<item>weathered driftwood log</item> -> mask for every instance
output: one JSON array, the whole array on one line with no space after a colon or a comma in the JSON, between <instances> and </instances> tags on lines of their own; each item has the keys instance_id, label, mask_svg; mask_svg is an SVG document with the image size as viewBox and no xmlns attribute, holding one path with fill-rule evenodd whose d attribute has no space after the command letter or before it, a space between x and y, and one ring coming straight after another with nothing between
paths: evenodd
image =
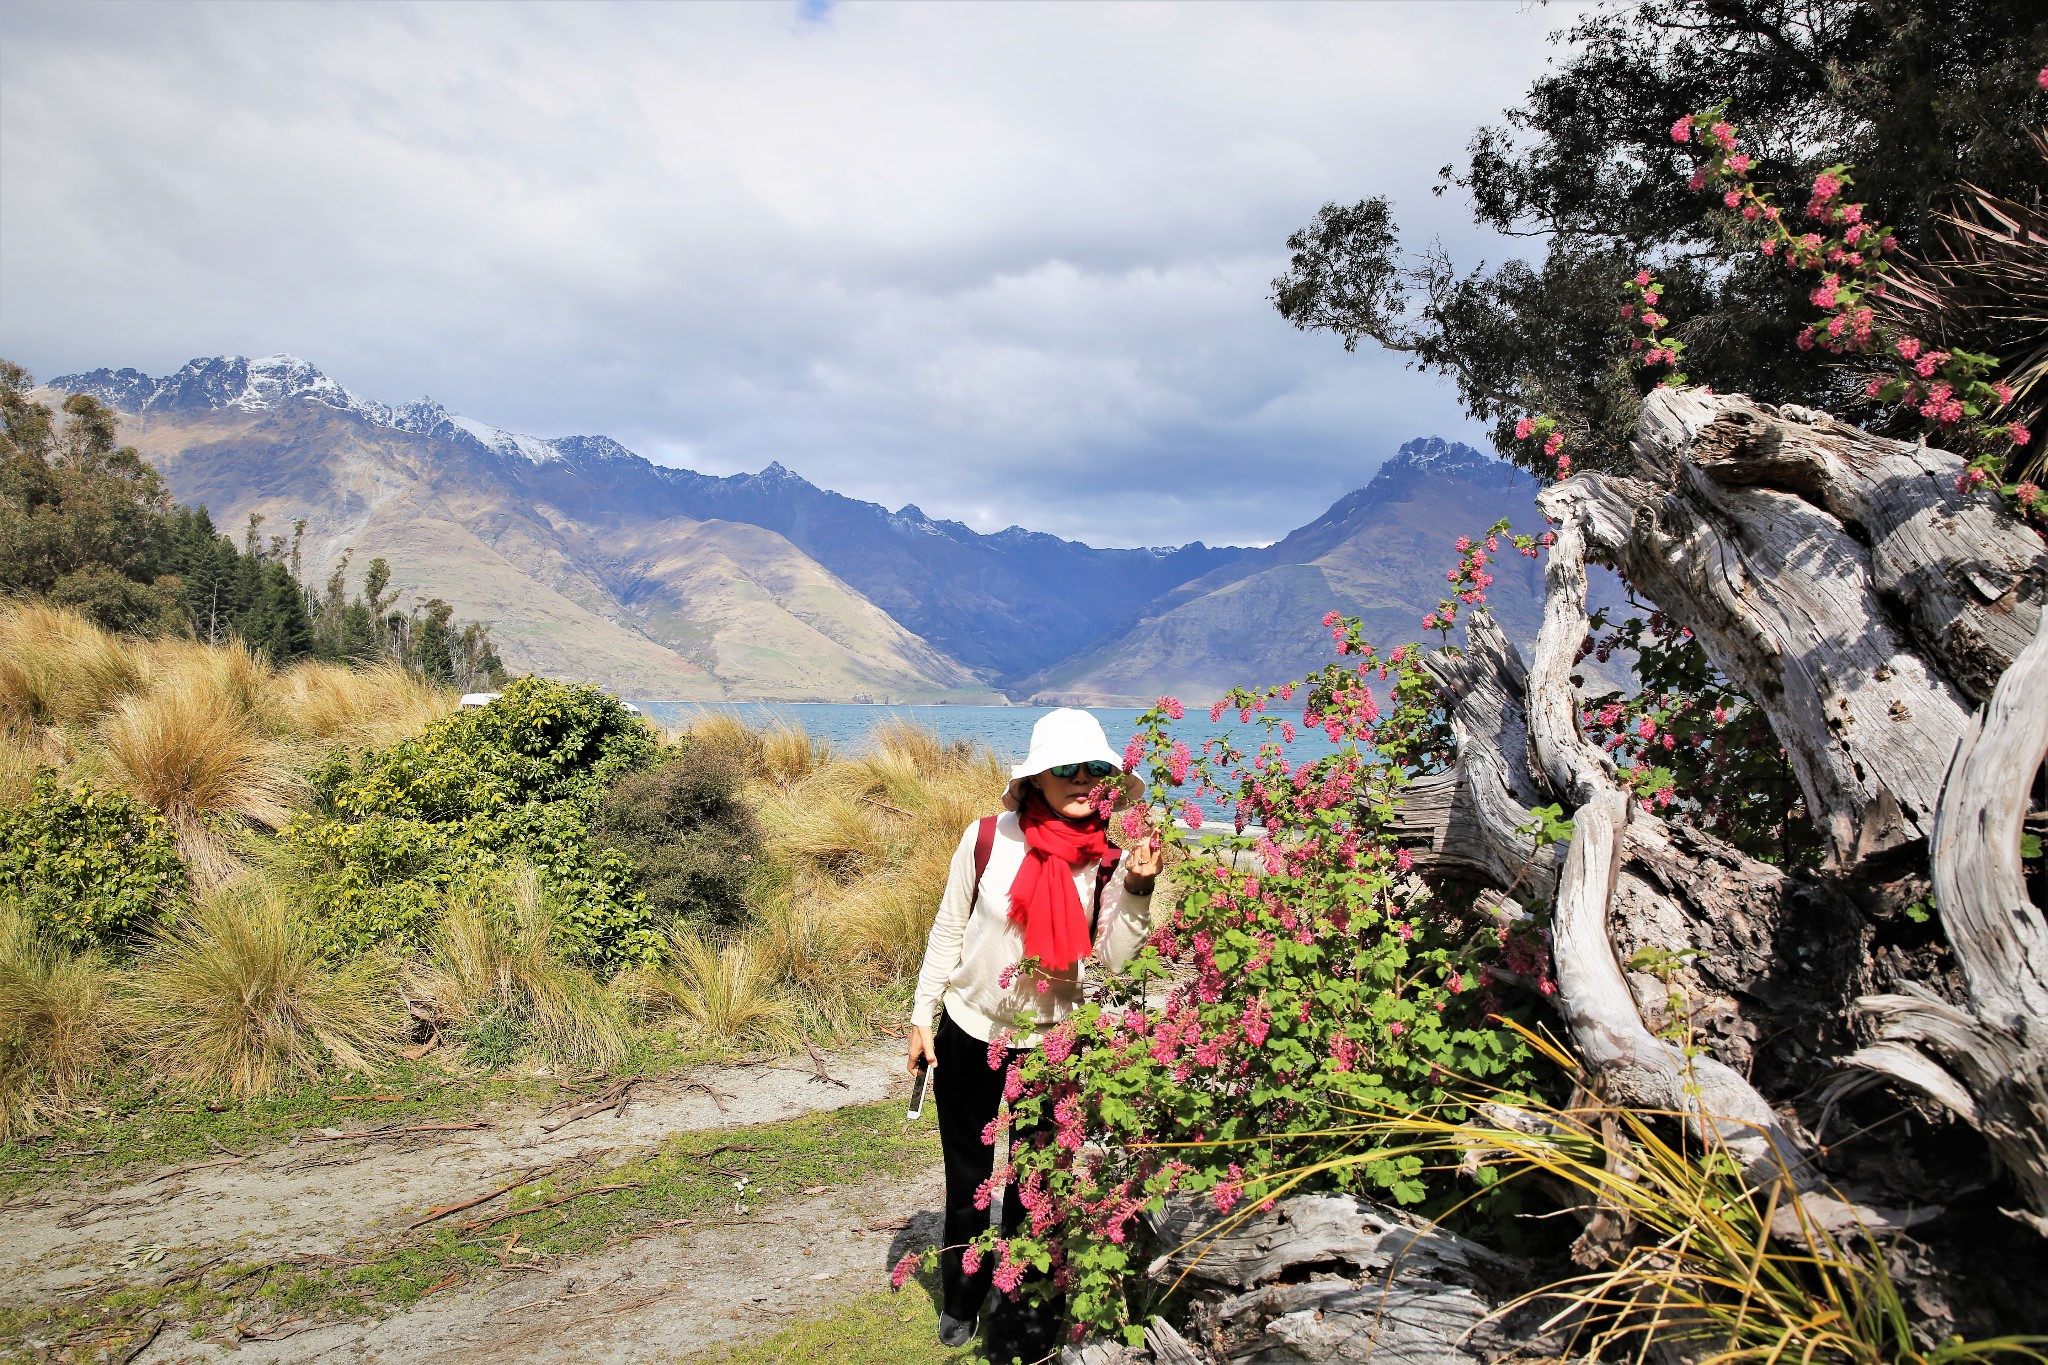
<instances>
[{"instance_id":1,"label":"weathered driftwood log","mask_svg":"<svg viewBox=\"0 0 2048 1365\"><path fill-rule=\"evenodd\" d=\"M1301 1195L1227 1217L1194 1200L1175 1200L1148 1219L1151 1233L1167 1250L1147 1272L1160 1282L1193 1281L1211 1296L1190 1315L1190 1334L1213 1358L1241 1362L1378 1362L1382 1365L1468 1365L1496 1354L1504 1339L1498 1330L1481 1331L1499 1304L1533 1285L1531 1267L1386 1206L1350 1196ZM1154 1344L1155 1359L1168 1359Z\"/></svg>"},{"instance_id":2,"label":"weathered driftwood log","mask_svg":"<svg viewBox=\"0 0 2048 1365\"><path fill-rule=\"evenodd\" d=\"M2048 1043L2048 933L2019 876L2019 838L2029 792L2048 744L2048 691L2034 661L2048 586L2048 546L1986 497L1956 491L1962 461L1948 453L1873 436L1814 414L1692 392L1661 391L1646 401L1636 447L1641 478L1582 475L1545 491L1538 503L1560 526L1539 657L1529 679L1530 732L1538 770L1579 813L1559 897L1559 990L1577 1042L1627 1096L1639 1077L1662 1086L1654 1055L1626 1030L1593 911L1612 902L1626 805L1581 737L1560 651L1582 610L1572 599L1573 562L1590 547L1698 637L1712 662L1768 713L1838 870L1851 877L1870 856L1930 838L1938 906L1971 997L1967 1011L1912 993L1869 1000L1885 1036L1857 1062L1916 1085L1983 1130L1995 1155L2016 1175L2039 1228L2048 1233ZM1735 1089L1708 1100L1782 1154L1781 1137ZM1909 1043L1927 1043L1946 1070Z\"/></svg>"},{"instance_id":3,"label":"weathered driftwood log","mask_svg":"<svg viewBox=\"0 0 2048 1365\"><path fill-rule=\"evenodd\" d=\"M1983 1133L1992 1150L2021 1183L2031 1210L2021 1216L2048 1235L2048 923L2029 899L2021 871L2020 840L2034 778L2048 756L2048 629L2042 629L2002 678L1958 747L1936 814L1932 863L1937 906L1970 993L1967 1011L1927 994L1870 996L1861 1003L1879 1022L1881 1040L1848 1059L1851 1064L1893 1077L1926 1093Z\"/></svg>"},{"instance_id":4,"label":"weathered driftwood log","mask_svg":"<svg viewBox=\"0 0 2048 1365\"><path fill-rule=\"evenodd\" d=\"M1731 1119L1751 1161L1782 1162L1801 1145L1762 1099L1806 1087L1816 1066L1848 1049L1844 1016L1859 950L1855 914L1839 892L1887 852L1893 867L1933 831L1951 761L1976 709L2035 636L2048 590L2048 547L1986 497L1956 491L1961 462L1950 453L1873 436L1814 414L1697 393L1658 392L1646 403L1637 446L1639 478L1584 475L1545 491L1540 505L1559 525L1538 660L1527 670L1483 614L1474 617L1466 657L1439 663L1460 748L1457 769L1412 787L1399 834L1430 871L1558 902L1559 1003L1581 1051L1601 1068L1614 1099ZM1837 870L1827 883L1785 875L1697 831L1631 809L1604 754L1583 740L1570 670L1585 630L1582 561L1605 557L1701 641L1712 661L1770 715ZM1988 1031L2023 1041L2041 1030L2041 987L2009 985L1974 1012L1973 1034L1931 997L1881 996L1871 1009L1898 1023L1856 1060L1919 1087L1974 1123L1987 1123L1981 1095L2041 1094L2043 1064L2021 1045L1983 1046ZM2007 797L1999 819L2007 890L1969 898L1955 884L1943 895L1944 923L1968 978L2011 982L2034 968L2032 931L2008 931L2008 944L1973 952L1970 942L2026 904L2017 869L2018 831L2031 772L2017 744L2000 741ZM1702 949L1676 980L1718 1062L1683 1076L1662 1040L1664 985L1624 965L1643 946ZM1991 1139L2005 1163L2037 1163L2040 1175L2020 1174L2031 1203L2048 1196L2040 1114L2028 1100L1998 1122L2025 1136ZM1562 859L1521 831L1532 806L1554 798L1574 812L1576 839ZM2048 686L2012 686L2013 709L2048 710ZM1926 1040L1956 1074L1909 1044Z\"/></svg>"},{"instance_id":5,"label":"weathered driftwood log","mask_svg":"<svg viewBox=\"0 0 2048 1365\"><path fill-rule=\"evenodd\" d=\"M1973 709L2036 631L2048 585L2048 555L2039 536L1983 495L1957 491L1962 460L1948 452L1879 437L1815 414L1695 391L1660 390L1645 401L1637 439L1638 479L1585 474L1549 489L1539 501L1548 515L1580 525L1592 553L1611 562L1660 607L1694 631L1714 663L1763 707L1787 752L1815 822L1838 863L1930 834L1944 771Z\"/></svg>"},{"instance_id":6,"label":"weathered driftwood log","mask_svg":"<svg viewBox=\"0 0 2048 1365\"><path fill-rule=\"evenodd\" d=\"M1579 732L1577 695L1568 675L1587 629L1584 534L1579 521L1567 519L1559 528L1546 570L1546 607L1529 684L1530 733L1537 769L1575 811L1573 835L1558 886L1552 934L1559 1006L1578 1055L1600 1080L1608 1099L1632 1107L1684 1115L1698 1132L1726 1145L1754 1180L1769 1183L1784 1175L1809 1177L1810 1146L1789 1130L1744 1076L1709 1055L1688 1059L1678 1045L1653 1033L1644 1023L1613 946L1608 914L1616 899L1631 803L1607 755Z\"/></svg>"},{"instance_id":7,"label":"weathered driftwood log","mask_svg":"<svg viewBox=\"0 0 2048 1365\"><path fill-rule=\"evenodd\" d=\"M1845 1048L1858 945L1854 909L1831 888L1792 877L1689 825L1673 825L1639 813L1625 827L1620 870L1608 921L1614 956L1625 965L1642 949L1662 949L1670 980L1623 968L1638 1010L1657 1029L1686 1022L1718 1060L1778 1090L1797 1090L1819 1079L1819 1063ZM1525 703L1528 673L1514 646L1484 611L1472 615L1463 656L1437 656L1430 665L1445 685L1459 757L1454 770L1413 783L1404 794L1397 835L1421 868L1533 901L1552 901L1565 847L1539 847L1530 832L1531 807L1547 801L1531 770ZM1667 1013L1674 988L1690 1018L1678 1021Z\"/></svg>"},{"instance_id":8,"label":"weathered driftwood log","mask_svg":"<svg viewBox=\"0 0 2048 1365\"><path fill-rule=\"evenodd\" d=\"M1524 1272L1517 1261L1395 1209L1353 1196L1306 1194L1283 1199L1270 1208L1227 1218L1196 1199L1176 1198L1146 1217L1149 1232L1164 1251L1147 1270L1150 1277L1168 1284L1185 1277L1213 1286L1244 1290L1280 1280L1301 1266L1346 1267L1353 1275L1418 1277L1475 1287L1506 1284Z\"/></svg>"}]
</instances>

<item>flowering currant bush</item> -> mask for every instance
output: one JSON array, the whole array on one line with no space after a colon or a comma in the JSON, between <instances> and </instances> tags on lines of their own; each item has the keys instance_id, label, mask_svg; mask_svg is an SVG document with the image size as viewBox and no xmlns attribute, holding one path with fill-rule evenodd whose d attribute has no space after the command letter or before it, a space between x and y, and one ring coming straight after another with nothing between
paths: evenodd
<instances>
[{"instance_id":1,"label":"flowering currant bush","mask_svg":"<svg viewBox=\"0 0 2048 1365\"><path fill-rule=\"evenodd\" d=\"M1894 234L1846 194L1854 183L1848 166L1834 165L1816 174L1800 221L1788 223L1786 211L1753 182L1753 159L1740 149L1735 127L1717 109L1681 118L1670 130L1673 141L1697 145L1702 157L1689 182L1692 189L1713 189L1765 256L1820 277L1808 298L1824 319L1801 329L1798 346L1858 358L1876 371L1865 387L1868 398L1910 411L1942 435L1946 443L1974 456L1958 483L1966 490L1993 482L2012 453L2028 444L2033 435L2025 426L1996 416L2015 398L2011 386L1994 378L1996 356L1939 349L1929 341L1888 328L1867 301L1882 294L1898 247ZM2048 499L2030 482L2003 487L2023 513L2038 518L2048 514Z\"/></svg>"},{"instance_id":2,"label":"flowering currant bush","mask_svg":"<svg viewBox=\"0 0 2048 1365\"><path fill-rule=\"evenodd\" d=\"M1511 980L1549 989L1548 951L1540 930L1432 895L1391 835L1400 791L1414 776L1443 768L1451 747L1437 686L1413 643L1382 653L1362 638L1357 619L1326 617L1338 658L1316 674L1275 688L1234 690L1210 711L1264 724L1265 738L1249 754L1222 737L1193 747L1172 730L1185 707L1167 697L1143 714L1126 753L1128 769L1146 778L1146 799L1117 815L1125 841L1158 835L1192 855L1172 871L1179 893L1133 964L1059 1024L1006 1079L1013 1108L984 1135L993 1143L1013 1118L1019 1138L983 1193L990 1198L1014 1176L1029 1222L1015 1239L986 1233L976 1252L995 1264L998 1288L1064 1292L1077 1333L1129 1327L1145 1255L1140 1214L1170 1194L1200 1195L1221 1211L1272 1197L1301 1166L1344 1152L1371 1157L1322 1181L1437 1211L1449 1205L1447 1178L1410 1153L1372 1151L1326 1134L1363 1104L1450 1105L1459 1078L1525 1092L1539 1079L1530 1051L1499 1020L1532 1005ZM1336 742L1335 752L1306 762L1291 758L1297 738L1311 727ZM1460 545L1477 583L1495 532ZM1505 1215L1511 1193L1482 1190L1480 1205ZM1206 814L1232 823L1232 833L1198 832ZM1155 826L1158 811L1171 811L1191 829Z\"/></svg>"},{"instance_id":3,"label":"flowering currant bush","mask_svg":"<svg viewBox=\"0 0 2048 1365\"><path fill-rule=\"evenodd\" d=\"M1762 711L1713 668L1692 632L1654 609L1609 628L1604 609L1597 613L1576 658L1606 664L1617 655L1629 655L1637 689L1596 695L1585 701L1580 718L1585 735L1613 756L1618 775L1644 809L1670 818L1672 807L1754 857L1783 865L1812 863L1820 851L1793 772Z\"/></svg>"}]
</instances>

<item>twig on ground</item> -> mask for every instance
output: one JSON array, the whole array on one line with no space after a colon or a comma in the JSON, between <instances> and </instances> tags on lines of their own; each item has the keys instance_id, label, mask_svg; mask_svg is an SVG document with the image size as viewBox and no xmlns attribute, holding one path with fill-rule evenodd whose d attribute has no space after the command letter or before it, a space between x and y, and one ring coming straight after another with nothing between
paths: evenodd
<instances>
[{"instance_id":1,"label":"twig on ground","mask_svg":"<svg viewBox=\"0 0 2048 1365\"><path fill-rule=\"evenodd\" d=\"M469 1199L435 1207L407 1225L405 1231L412 1231L445 1217L480 1205L544 1176L557 1168L554 1164L530 1168L509 1182L484 1194Z\"/></svg>"},{"instance_id":2,"label":"twig on ground","mask_svg":"<svg viewBox=\"0 0 2048 1365\"><path fill-rule=\"evenodd\" d=\"M434 1123L414 1125L393 1125L347 1133L326 1131L303 1135L303 1140L309 1142L328 1142L354 1140L397 1140L413 1134L423 1134L488 1130L490 1124L480 1121L462 1123Z\"/></svg>"},{"instance_id":3,"label":"twig on ground","mask_svg":"<svg viewBox=\"0 0 2048 1365\"><path fill-rule=\"evenodd\" d=\"M164 1327L164 1318L158 1317L152 1321L147 1332L133 1345L115 1361L115 1365L128 1365L142 1354L155 1340Z\"/></svg>"},{"instance_id":4,"label":"twig on ground","mask_svg":"<svg viewBox=\"0 0 2048 1365\"><path fill-rule=\"evenodd\" d=\"M237 1325L233 1331L240 1340L253 1341L276 1341L285 1339L308 1330L312 1330L329 1324L319 1321L294 1317L276 1324L260 1332L251 1332Z\"/></svg>"},{"instance_id":5,"label":"twig on ground","mask_svg":"<svg viewBox=\"0 0 2048 1365\"><path fill-rule=\"evenodd\" d=\"M725 1100L734 1097L719 1091L707 1083L693 1080L675 1081L678 1089L685 1091L694 1089L701 1090L708 1095L720 1113L726 1113Z\"/></svg>"},{"instance_id":6,"label":"twig on ground","mask_svg":"<svg viewBox=\"0 0 2048 1365\"><path fill-rule=\"evenodd\" d=\"M616 1082L599 1097L572 1110L560 1120L540 1126L543 1133L552 1133L570 1124L609 1110L624 1114L632 1088L643 1081L641 1076L631 1076Z\"/></svg>"},{"instance_id":7,"label":"twig on ground","mask_svg":"<svg viewBox=\"0 0 2048 1365\"><path fill-rule=\"evenodd\" d=\"M832 1084L844 1089L850 1088L849 1083L833 1076L828 1071L823 1057L809 1041L805 1040L803 1045L811 1057L816 1068L814 1079Z\"/></svg>"},{"instance_id":8,"label":"twig on ground","mask_svg":"<svg viewBox=\"0 0 2048 1365\"><path fill-rule=\"evenodd\" d=\"M201 1262L176 1270L157 1282L158 1287L166 1287L189 1278L194 1279L203 1278L204 1274L227 1259L225 1253L215 1255Z\"/></svg>"},{"instance_id":9,"label":"twig on ground","mask_svg":"<svg viewBox=\"0 0 2048 1365\"><path fill-rule=\"evenodd\" d=\"M247 1160L247 1156L230 1155L163 1172L139 1183L144 1187L169 1179L203 1169L231 1166Z\"/></svg>"}]
</instances>

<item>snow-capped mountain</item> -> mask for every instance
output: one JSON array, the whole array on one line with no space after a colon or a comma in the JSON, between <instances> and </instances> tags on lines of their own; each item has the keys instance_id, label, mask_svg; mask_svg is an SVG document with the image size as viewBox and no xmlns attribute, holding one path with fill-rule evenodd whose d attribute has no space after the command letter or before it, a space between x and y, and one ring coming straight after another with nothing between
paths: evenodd
<instances>
[{"instance_id":1,"label":"snow-capped mountain","mask_svg":"<svg viewBox=\"0 0 2048 1365\"><path fill-rule=\"evenodd\" d=\"M429 397L393 406L356 395L307 360L281 353L252 359L240 356L196 358L168 377L154 378L133 369L103 370L56 377L50 387L88 393L120 411L136 413L276 410L293 401L311 402L353 414L373 424L469 445L501 457L538 463L562 459L566 449L590 458L632 456L630 451L605 437L568 437L549 440L512 432L473 418L452 414Z\"/></svg>"}]
</instances>

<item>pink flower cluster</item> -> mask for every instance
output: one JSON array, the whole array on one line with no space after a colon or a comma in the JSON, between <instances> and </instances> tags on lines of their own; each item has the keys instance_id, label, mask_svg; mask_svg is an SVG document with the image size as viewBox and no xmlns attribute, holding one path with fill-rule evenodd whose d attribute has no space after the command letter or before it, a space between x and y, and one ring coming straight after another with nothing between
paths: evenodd
<instances>
[{"instance_id":1,"label":"pink flower cluster","mask_svg":"<svg viewBox=\"0 0 2048 1365\"><path fill-rule=\"evenodd\" d=\"M1821 278L1807 297L1826 317L1801 329L1795 341L1800 349L1864 357L1881 370L1864 386L1865 397L1910 411L1977 454L1957 485L1965 493L1990 481L2008 450L2026 445L2032 435L2021 423L1995 420L1993 414L2013 401L2011 386L1990 381L1994 357L1940 350L1918 337L1898 335L1882 324L1868 300L1882 296L1898 242L1891 230L1870 217L1867 205L1846 200L1854 181L1846 166L1832 166L1814 175L1803 214L1825 231L1792 232L1780 207L1754 185L1750 157L1737 152L1733 128L1716 121L1711 138L1700 137L1704 155L1690 182L1695 189L1715 187L1727 208L1738 209L1743 222L1762 233L1759 251L1789 268L1816 272ZM1675 142L1693 141L1707 113L1682 118L1670 131ZM2036 503L2021 501L2022 512L2035 512Z\"/></svg>"}]
</instances>

